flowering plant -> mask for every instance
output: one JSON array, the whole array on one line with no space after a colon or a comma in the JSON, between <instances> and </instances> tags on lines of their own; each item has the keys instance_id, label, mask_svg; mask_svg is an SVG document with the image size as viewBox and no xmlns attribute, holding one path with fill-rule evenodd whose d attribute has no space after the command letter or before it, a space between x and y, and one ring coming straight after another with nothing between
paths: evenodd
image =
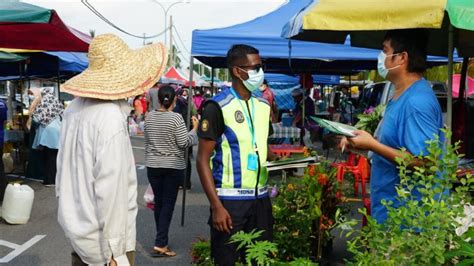
<instances>
[{"instance_id":1,"label":"flowering plant","mask_svg":"<svg viewBox=\"0 0 474 266\"><path fill-rule=\"evenodd\" d=\"M377 127L383 116L386 106L381 104L382 105L380 105L376 107L371 107L365 110L364 110L363 114L360 114L357 116L359 120L356 124L355 127L359 129L364 130L372 134L374 133Z\"/></svg>"},{"instance_id":2,"label":"flowering plant","mask_svg":"<svg viewBox=\"0 0 474 266\"><path fill-rule=\"evenodd\" d=\"M214 265L211 258L211 250L210 243L207 239L200 237L199 237L191 244L191 248L190 253L192 259L191 264L193 265L210 266Z\"/></svg>"},{"instance_id":3,"label":"flowering plant","mask_svg":"<svg viewBox=\"0 0 474 266\"><path fill-rule=\"evenodd\" d=\"M282 261L290 261L298 257L306 257L312 254L320 259L322 248L332 237L330 232L334 225L334 221L337 211L341 206L342 200L336 194L339 185L336 179L336 170L329 163L324 161L318 164L308 166L305 170L305 175L301 178L290 178L287 183L280 187L278 196L273 201L273 212L275 220L274 231L274 240L278 247L278 259Z\"/></svg>"}]
</instances>

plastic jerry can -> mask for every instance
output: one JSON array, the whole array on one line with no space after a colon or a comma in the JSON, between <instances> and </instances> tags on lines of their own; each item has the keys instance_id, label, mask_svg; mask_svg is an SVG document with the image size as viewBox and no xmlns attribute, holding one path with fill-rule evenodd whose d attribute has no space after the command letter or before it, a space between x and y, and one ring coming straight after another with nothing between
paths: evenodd
<instances>
[{"instance_id":1,"label":"plastic jerry can","mask_svg":"<svg viewBox=\"0 0 474 266\"><path fill-rule=\"evenodd\" d=\"M30 217L33 203L34 199L34 190L30 186L26 185L21 185L16 183L14 184L8 184L5 193L2 206L2 216L5 221L10 224L26 224Z\"/></svg>"}]
</instances>

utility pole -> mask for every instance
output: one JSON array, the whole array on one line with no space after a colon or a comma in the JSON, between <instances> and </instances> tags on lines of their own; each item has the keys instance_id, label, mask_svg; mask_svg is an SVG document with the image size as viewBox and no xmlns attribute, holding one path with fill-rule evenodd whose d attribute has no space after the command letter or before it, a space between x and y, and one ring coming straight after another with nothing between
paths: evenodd
<instances>
[{"instance_id":1,"label":"utility pole","mask_svg":"<svg viewBox=\"0 0 474 266\"><path fill-rule=\"evenodd\" d=\"M173 29L172 31L173 27L172 16L170 16L170 27L169 25L170 32L170 59L171 61L170 66L174 66L174 54L175 52L173 46L173 33L172 35Z\"/></svg>"},{"instance_id":2,"label":"utility pole","mask_svg":"<svg viewBox=\"0 0 474 266\"><path fill-rule=\"evenodd\" d=\"M146 33L143 33L143 37L144 35L143 40L143 46L147 45L146 44Z\"/></svg>"}]
</instances>

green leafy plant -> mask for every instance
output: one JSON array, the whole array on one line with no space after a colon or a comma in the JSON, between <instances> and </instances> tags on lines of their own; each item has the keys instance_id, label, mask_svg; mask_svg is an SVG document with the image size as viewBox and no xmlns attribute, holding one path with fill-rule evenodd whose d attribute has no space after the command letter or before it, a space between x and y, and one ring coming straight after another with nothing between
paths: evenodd
<instances>
[{"instance_id":1,"label":"green leafy plant","mask_svg":"<svg viewBox=\"0 0 474 266\"><path fill-rule=\"evenodd\" d=\"M456 229L461 224L456 220L464 215L463 207L465 202L471 202L471 197L468 191L473 189L474 179L468 175L461 179L462 185L451 191L453 182L458 182L456 173L459 156L456 152L459 147L459 143L443 146L438 139L428 142L427 148L428 152L427 156L399 158L397 162L399 166L400 184L396 187L397 195L395 202L381 202L388 209L388 218L383 224L379 224L362 210L358 210L367 217L368 225L359 230L354 229L355 221L341 222L338 226L342 229L347 229L347 237L356 232L358 235L348 242L348 250L355 255L352 264L363 265L436 265L448 263L451 258L458 255L468 255L460 251L452 255L448 255L450 249L463 248L467 250L466 245L456 233ZM423 164L410 168L415 158ZM445 131L446 138L451 138L451 132ZM420 197L414 195L415 190L419 193Z\"/></svg>"},{"instance_id":2,"label":"green leafy plant","mask_svg":"<svg viewBox=\"0 0 474 266\"><path fill-rule=\"evenodd\" d=\"M305 265L312 266L317 264L311 262L309 259L301 258L297 258L293 261L289 263L287 262L283 263L275 259L276 255L278 251L277 244L267 241L258 241L257 239L262 235L263 231L258 231L252 230L251 232L247 233L240 231L234 234L231 238L230 243L238 243L237 249L240 250L245 249L245 253L246 255L245 260L246 260L244 265L254 265L253 263L259 266L276 265Z\"/></svg>"},{"instance_id":3,"label":"green leafy plant","mask_svg":"<svg viewBox=\"0 0 474 266\"><path fill-rule=\"evenodd\" d=\"M252 265L252 261L254 261L259 265L269 265L274 262L273 257L277 250L277 244L267 241L256 241L262 235L263 231L258 231L252 230L251 232L247 233L240 231L234 234L231 238L230 243L239 243L236 250L241 250L245 248L246 258L246 265Z\"/></svg>"},{"instance_id":4,"label":"green leafy plant","mask_svg":"<svg viewBox=\"0 0 474 266\"><path fill-rule=\"evenodd\" d=\"M291 261L299 257L307 257L311 255L320 257L322 248L325 244L329 243L332 238L330 232L334 225L334 220L336 212L341 207L342 199L336 196L339 186L335 176L337 170L330 166L330 162L322 162L318 165L314 165L310 166L306 169L305 174L302 178L289 178L287 184L281 184L278 195L273 201L273 214L275 219L274 230L274 240L278 245L279 251L277 256L280 261Z\"/></svg>"},{"instance_id":5,"label":"green leafy plant","mask_svg":"<svg viewBox=\"0 0 474 266\"><path fill-rule=\"evenodd\" d=\"M194 265L207 266L211 266L213 265L211 257L211 251L210 242L207 240L203 238L197 238L197 240L191 244L191 252L192 262L190 262Z\"/></svg>"},{"instance_id":6,"label":"green leafy plant","mask_svg":"<svg viewBox=\"0 0 474 266\"><path fill-rule=\"evenodd\" d=\"M359 121L356 123L355 127L361 130L365 130L371 134L373 134L378 126L378 125L382 118L382 116L386 108L386 105L381 104L376 107L375 108L371 107L364 111L364 113L360 114L357 116Z\"/></svg>"}]
</instances>

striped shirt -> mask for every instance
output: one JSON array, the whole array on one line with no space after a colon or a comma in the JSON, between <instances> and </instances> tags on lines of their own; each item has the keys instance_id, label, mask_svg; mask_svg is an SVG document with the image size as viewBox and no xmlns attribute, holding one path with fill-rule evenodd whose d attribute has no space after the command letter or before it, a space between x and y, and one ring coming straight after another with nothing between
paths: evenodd
<instances>
[{"instance_id":1,"label":"striped shirt","mask_svg":"<svg viewBox=\"0 0 474 266\"><path fill-rule=\"evenodd\" d=\"M197 143L197 135L195 129L188 132L183 119L181 115L177 113L167 111L167 112L158 111L154 110L149 113L145 121L145 150L146 166L153 168L168 168L181 170L186 168L185 157L185 149Z\"/></svg>"}]
</instances>

